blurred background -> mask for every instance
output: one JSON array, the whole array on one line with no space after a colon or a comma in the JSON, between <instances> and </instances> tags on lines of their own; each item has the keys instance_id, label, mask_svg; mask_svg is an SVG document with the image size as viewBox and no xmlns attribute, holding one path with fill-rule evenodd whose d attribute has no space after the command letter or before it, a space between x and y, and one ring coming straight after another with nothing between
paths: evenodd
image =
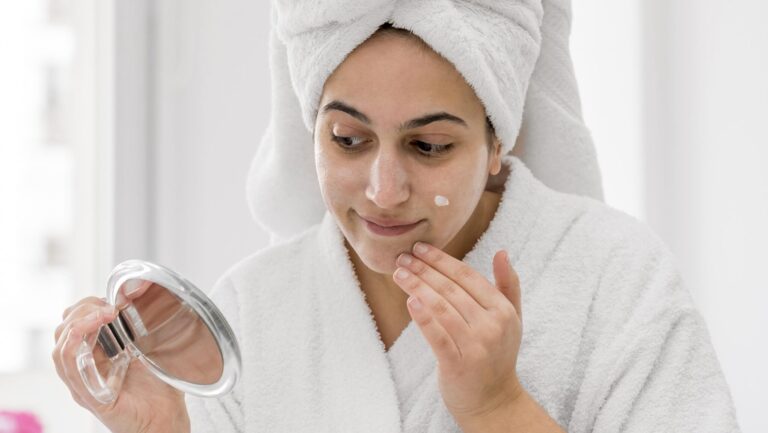
<instances>
[{"instance_id":1,"label":"blurred background","mask_svg":"<svg viewBox=\"0 0 768 433\"><path fill-rule=\"evenodd\" d=\"M39 419L45 432L102 432L89 413L77 406L56 376L50 358L54 330L65 307L86 295L104 296L107 276L114 265L127 258L143 258L169 266L207 290L231 264L267 244L267 238L250 219L244 196L246 173L269 117L268 2L249 0L3 0L0 4L0 376L0 411L29 412ZM767 310L766 279L762 274L768 241L768 128L768 25L768 2L760 0L614 0L574 0L572 49L587 125L591 128L603 175L607 203L649 224L675 252L685 281L705 319L734 398L743 432L768 432L768 421L759 406L768 387Z\"/></svg>"}]
</instances>

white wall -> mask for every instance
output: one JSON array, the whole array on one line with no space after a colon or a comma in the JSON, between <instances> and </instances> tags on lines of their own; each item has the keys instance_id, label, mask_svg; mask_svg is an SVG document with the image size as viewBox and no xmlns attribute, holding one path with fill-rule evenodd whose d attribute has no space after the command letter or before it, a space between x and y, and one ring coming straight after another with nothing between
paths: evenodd
<instances>
[{"instance_id":1,"label":"white wall","mask_svg":"<svg viewBox=\"0 0 768 433\"><path fill-rule=\"evenodd\" d=\"M584 120L591 132L602 174L605 202L640 219L645 219L642 133L642 51L640 9L641 0L574 0L571 44L572 57L581 95Z\"/></svg>"},{"instance_id":2,"label":"white wall","mask_svg":"<svg viewBox=\"0 0 768 433\"><path fill-rule=\"evenodd\" d=\"M154 96L150 130L153 138L152 207L149 247L149 257L176 270L204 289L208 289L225 270L240 259L263 246L267 239L251 219L245 199L245 181L248 168L268 119L269 111L269 74L267 51L269 24L269 5L266 1L227 0L214 2L199 0L167 0L154 3L154 42L150 68L155 80L151 90Z\"/></svg>"},{"instance_id":3,"label":"white wall","mask_svg":"<svg viewBox=\"0 0 768 433\"><path fill-rule=\"evenodd\" d=\"M764 22L768 12L768 2L757 0L722 2L711 0L644 0L645 82L644 137L646 161L648 220L679 256L683 275L708 323L714 345L731 387L744 432L768 432L768 419L763 415L764 391L768 386L768 351L763 344L768 323L768 285L763 273L768 232L768 172L764 169L768 154L768 132L765 128L768 112L768 30Z\"/></svg>"}]
</instances>

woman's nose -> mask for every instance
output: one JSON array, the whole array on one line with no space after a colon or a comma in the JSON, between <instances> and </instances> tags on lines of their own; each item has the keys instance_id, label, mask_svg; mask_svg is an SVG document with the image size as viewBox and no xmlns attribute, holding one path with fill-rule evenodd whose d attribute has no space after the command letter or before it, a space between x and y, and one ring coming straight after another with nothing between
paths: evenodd
<instances>
[{"instance_id":1,"label":"woman's nose","mask_svg":"<svg viewBox=\"0 0 768 433\"><path fill-rule=\"evenodd\" d=\"M408 179L407 174L402 164L398 159L397 155L386 154L382 152L377 156L372 165L370 171L370 177L366 192L367 198L375 203L378 207L383 209L396 207L407 200L410 194Z\"/></svg>"}]
</instances>

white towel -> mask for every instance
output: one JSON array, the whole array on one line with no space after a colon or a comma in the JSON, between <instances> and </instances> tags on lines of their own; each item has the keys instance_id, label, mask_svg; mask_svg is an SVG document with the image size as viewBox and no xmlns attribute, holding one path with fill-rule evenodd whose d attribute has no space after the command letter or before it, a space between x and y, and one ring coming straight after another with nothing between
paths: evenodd
<instances>
[{"instance_id":1,"label":"white towel","mask_svg":"<svg viewBox=\"0 0 768 433\"><path fill-rule=\"evenodd\" d=\"M596 156L589 133L582 120L580 102L568 45L571 19L570 0L321 0L273 0L270 58L272 87L272 109L270 122L252 163L247 184L247 195L251 213L262 228L272 234L274 241L285 239L320 222L326 210L317 183L314 164L312 129L322 86L326 79L351 51L385 22L410 30L453 64L475 90L491 119L505 152L512 152L529 165L534 174L547 185L562 192L587 195L602 200L602 185ZM505 179L501 177L489 179L489 190Z\"/></svg>"},{"instance_id":2,"label":"white towel","mask_svg":"<svg viewBox=\"0 0 768 433\"><path fill-rule=\"evenodd\" d=\"M670 251L643 223L594 199L556 192L538 181L519 159L507 156L503 162L512 168L498 210L488 229L463 260L493 282L492 257L498 249L506 249L520 278L524 327L517 369L522 385L562 427L573 433L660 432L738 432L733 405L705 325L682 282ZM302 432L431 433L460 432L438 393L435 358L416 324L411 323L387 353L343 243L343 236L329 212L319 224L285 242L255 253L234 266L219 282L212 297L234 324L242 347L244 371L235 393L220 399L187 398L194 432L298 433Z\"/></svg>"}]
</instances>

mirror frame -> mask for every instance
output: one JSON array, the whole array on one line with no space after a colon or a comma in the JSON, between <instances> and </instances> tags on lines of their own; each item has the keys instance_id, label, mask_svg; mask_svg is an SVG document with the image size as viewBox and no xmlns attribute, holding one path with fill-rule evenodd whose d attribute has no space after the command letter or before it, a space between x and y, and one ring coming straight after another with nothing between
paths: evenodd
<instances>
[{"instance_id":1,"label":"mirror frame","mask_svg":"<svg viewBox=\"0 0 768 433\"><path fill-rule=\"evenodd\" d=\"M169 375L147 357L134 345L120 319L112 322L127 350L159 378L168 384L186 393L206 397L218 396L229 392L238 380L242 368L241 353L234 333L223 315L208 297L193 284L172 270L157 264L141 260L127 260L116 266L110 275L107 287L107 300L111 305L116 305L120 287L127 281L133 279L141 279L153 282L166 288L194 310L209 329L221 352L223 364L222 374L218 381L212 384L198 384L185 381Z\"/></svg>"}]
</instances>

